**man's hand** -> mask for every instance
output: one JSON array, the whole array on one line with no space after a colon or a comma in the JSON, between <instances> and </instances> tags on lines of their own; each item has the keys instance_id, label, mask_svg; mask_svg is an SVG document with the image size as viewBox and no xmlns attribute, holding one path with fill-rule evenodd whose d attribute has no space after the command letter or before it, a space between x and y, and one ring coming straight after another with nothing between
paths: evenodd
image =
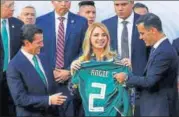
<instances>
[{"instance_id":1,"label":"man's hand","mask_svg":"<svg viewBox=\"0 0 179 117\"><path fill-rule=\"evenodd\" d=\"M62 93L58 93L53 95L52 94L49 98L50 100L50 104L53 105L62 105L66 100L67 96L62 95Z\"/></svg>"},{"instance_id":2,"label":"man's hand","mask_svg":"<svg viewBox=\"0 0 179 117\"><path fill-rule=\"evenodd\" d=\"M71 77L70 71L61 69L56 69L53 71L54 75L55 81L59 83L62 83L67 80Z\"/></svg>"},{"instance_id":3,"label":"man's hand","mask_svg":"<svg viewBox=\"0 0 179 117\"><path fill-rule=\"evenodd\" d=\"M119 83L123 84L127 79L127 77L126 73L122 72L121 73L117 73L112 77L116 78Z\"/></svg>"}]
</instances>

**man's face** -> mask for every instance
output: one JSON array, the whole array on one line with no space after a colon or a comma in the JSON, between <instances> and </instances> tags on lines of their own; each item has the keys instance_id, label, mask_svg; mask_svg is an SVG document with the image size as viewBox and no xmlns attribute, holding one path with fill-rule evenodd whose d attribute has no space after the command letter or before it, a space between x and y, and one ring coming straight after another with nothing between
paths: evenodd
<instances>
[{"instance_id":1,"label":"man's face","mask_svg":"<svg viewBox=\"0 0 179 117\"><path fill-rule=\"evenodd\" d=\"M28 42L28 46L30 50L30 53L34 55L39 54L40 53L40 49L44 46L43 41L43 34L35 34L34 37L34 39L32 43Z\"/></svg>"},{"instance_id":2,"label":"man's face","mask_svg":"<svg viewBox=\"0 0 179 117\"><path fill-rule=\"evenodd\" d=\"M146 15L144 14L148 13L147 9L145 8L136 8L135 7L134 12L141 15Z\"/></svg>"},{"instance_id":3,"label":"man's face","mask_svg":"<svg viewBox=\"0 0 179 117\"><path fill-rule=\"evenodd\" d=\"M13 16L14 10L14 1L7 1L9 0L5 1L5 3L1 4L1 18L9 18Z\"/></svg>"},{"instance_id":4,"label":"man's face","mask_svg":"<svg viewBox=\"0 0 179 117\"><path fill-rule=\"evenodd\" d=\"M138 31L140 36L140 40L141 39L145 42L146 46L153 46L154 45L156 41L155 40L155 36L153 32L152 28L148 29L145 28L143 23L141 23L137 25Z\"/></svg>"},{"instance_id":5,"label":"man's face","mask_svg":"<svg viewBox=\"0 0 179 117\"><path fill-rule=\"evenodd\" d=\"M94 6L88 5L84 5L86 6L81 6L79 10L79 15L85 17L88 21L88 25L92 24L95 20L96 16L96 8Z\"/></svg>"},{"instance_id":6,"label":"man's face","mask_svg":"<svg viewBox=\"0 0 179 117\"><path fill-rule=\"evenodd\" d=\"M69 10L71 5L71 2L67 0L63 0L65 1L52 1L52 3L54 7L56 12L61 16L65 15Z\"/></svg>"},{"instance_id":7,"label":"man's face","mask_svg":"<svg viewBox=\"0 0 179 117\"><path fill-rule=\"evenodd\" d=\"M129 17L132 12L133 8L132 10L134 4L133 1L130 1L130 2L127 0L115 0L114 2L114 6L116 14L121 18L125 20L126 19Z\"/></svg>"},{"instance_id":8,"label":"man's face","mask_svg":"<svg viewBox=\"0 0 179 117\"><path fill-rule=\"evenodd\" d=\"M36 17L36 13L34 8L23 8L21 13L19 17L17 17L25 23L23 24L35 24Z\"/></svg>"}]
</instances>

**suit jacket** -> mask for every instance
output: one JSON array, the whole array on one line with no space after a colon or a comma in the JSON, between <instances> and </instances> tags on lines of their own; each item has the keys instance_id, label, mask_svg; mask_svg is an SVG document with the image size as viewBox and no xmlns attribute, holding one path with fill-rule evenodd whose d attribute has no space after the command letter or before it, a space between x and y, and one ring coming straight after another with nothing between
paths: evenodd
<instances>
[{"instance_id":1,"label":"suit jacket","mask_svg":"<svg viewBox=\"0 0 179 117\"><path fill-rule=\"evenodd\" d=\"M136 14L134 14L134 22L132 32L132 38L131 51L131 55L132 69L134 74L137 75L142 75L147 62L148 54L149 54L144 42L143 41L139 39L139 34L136 26L136 22L140 15ZM109 31L111 39L111 46L114 51L117 51L118 49L117 44L118 44L117 40L121 38L116 36L118 35L117 34L118 30L117 32L118 20L118 16L113 16L115 17L112 17L101 22L104 23L106 25Z\"/></svg>"},{"instance_id":2,"label":"suit jacket","mask_svg":"<svg viewBox=\"0 0 179 117\"><path fill-rule=\"evenodd\" d=\"M3 47L1 37L0 35L0 95L2 95L2 89L1 91L3 84L2 86L3 80ZM0 96L0 103L1 105L2 104L2 96ZM1 109L0 110L0 116L2 112L2 110ZM1 106L0 104L0 107L1 108L4 108Z\"/></svg>"},{"instance_id":3,"label":"suit jacket","mask_svg":"<svg viewBox=\"0 0 179 117\"><path fill-rule=\"evenodd\" d=\"M85 33L88 26L87 20L84 18L69 12L68 17L67 27L66 32L65 38L64 57L64 67L65 69L69 69L71 62L78 57L81 52L83 42ZM44 48L42 49L42 53L44 53L45 52L48 56L50 61L49 61L53 69L54 67L55 69L56 59L56 40L55 21L55 16L54 12L51 12L47 14L38 18L37 19L36 23L38 27L42 29L44 33Z\"/></svg>"},{"instance_id":4,"label":"suit jacket","mask_svg":"<svg viewBox=\"0 0 179 117\"><path fill-rule=\"evenodd\" d=\"M176 49L178 56L178 63L179 61L179 38L178 38L174 40L172 45L174 45L172 46ZM178 65L178 78L177 76L178 80L178 95L179 93L179 62ZM179 107L178 106L178 108L179 108Z\"/></svg>"},{"instance_id":5,"label":"suit jacket","mask_svg":"<svg viewBox=\"0 0 179 117\"><path fill-rule=\"evenodd\" d=\"M177 85L177 65L178 63L177 58L177 54L170 43L168 39L163 41L149 58L143 77L136 76L130 75L126 85L130 86L141 87L142 89L140 99L140 108L141 116L168 116L175 115L175 111L177 92L176 83Z\"/></svg>"},{"instance_id":6,"label":"suit jacket","mask_svg":"<svg viewBox=\"0 0 179 117\"><path fill-rule=\"evenodd\" d=\"M10 91L16 107L17 115L18 116L41 116L45 114L50 111L52 107L49 107L49 95L51 95L57 92L57 85L54 80L52 71L49 67L48 61L47 61L45 56L40 56L40 59L46 75L48 83L47 87L40 78L40 76L28 59L27 59L21 51L19 51L16 55L10 62L7 71L7 80Z\"/></svg>"},{"instance_id":7,"label":"suit jacket","mask_svg":"<svg viewBox=\"0 0 179 117\"><path fill-rule=\"evenodd\" d=\"M1 87L1 83L3 78L3 59L4 55L3 46L1 38L1 35L0 37L0 85Z\"/></svg>"},{"instance_id":8,"label":"suit jacket","mask_svg":"<svg viewBox=\"0 0 179 117\"><path fill-rule=\"evenodd\" d=\"M178 38L174 40L172 44L175 49L176 49L178 55L179 57L179 38Z\"/></svg>"}]
</instances>

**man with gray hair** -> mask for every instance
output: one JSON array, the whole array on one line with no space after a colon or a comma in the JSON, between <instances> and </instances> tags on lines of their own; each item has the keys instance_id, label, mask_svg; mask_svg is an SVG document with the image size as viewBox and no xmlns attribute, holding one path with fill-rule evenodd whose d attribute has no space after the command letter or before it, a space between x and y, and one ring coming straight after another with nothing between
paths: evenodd
<instances>
[{"instance_id":1,"label":"man with gray hair","mask_svg":"<svg viewBox=\"0 0 179 117\"><path fill-rule=\"evenodd\" d=\"M22 8L20 13L17 17L22 21L25 23L23 24L35 24L36 18L36 12L35 7L28 5L30 6L26 6Z\"/></svg>"},{"instance_id":2,"label":"man with gray hair","mask_svg":"<svg viewBox=\"0 0 179 117\"><path fill-rule=\"evenodd\" d=\"M1 95L0 104L1 108L0 106L1 111L0 116L13 116L15 115L13 103L10 97L7 85L6 76L6 72L9 61L11 60L18 51L20 47L20 28L22 27L23 23L24 22L22 22L16 18L12 17L13 16L14 8L14 1L5 0L1 0L1 15L0 13L1 21L1 28L0 39L2 43L2 49L0 50L3 54L2 56L3 72L3 76L0 80L0 91Z\"/></svg>"}]
</instances>

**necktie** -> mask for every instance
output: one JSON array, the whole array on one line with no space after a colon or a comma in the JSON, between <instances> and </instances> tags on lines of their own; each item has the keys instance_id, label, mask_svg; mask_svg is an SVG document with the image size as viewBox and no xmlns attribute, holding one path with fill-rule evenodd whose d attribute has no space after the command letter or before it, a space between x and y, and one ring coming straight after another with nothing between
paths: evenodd
<instances>
[{"instance_id":1,"label":"necktie","mask_svg":"<svg viewBox=\"0 0 179 117\"><path fill-rule=\"evenodd\" d=\"M64 65L64 42L65 44L64 35L64 26L63 22L65 18L63 17L59 17L60 22L59 26L57 39L56 52L56 68L62 68Z\"/></svg>"},{"instance_id":2,"label":"necktie","mask_svg":"<svg viewBox=\"0 0 179 117\"><path fill-rule=\"evenodd\" d=\"M123 27L121 39L121 58L129 58L129 51L128 38L128 33L127 24L128 22L127 21L123 21L123 23L122 21Z\"/></svg>"},{"instance_id":3,"label":"necktie","mask_svg":"<svg viewBox=\"0 0 179 117\"><path fill-rule=\"evenodd\" d=\"M39 74L41 79L46 86L47 84L44 73L42 71L40 68L38 61L35 55L33 58L34 59L32 59L35 65L35 68L38 73Z\"/></svg>"},{"instance_id":4,"label":"necktie","mask_svg":"<svg viewBox=\"0 0 179 117\"><path fill-rule=\"evenodd\" d=\"M6 27L6 20L3 20L2 22L2 26L1 30L2 40L4 51L4 62L3 71L6 71L7 70L8 62L9 55L8 48L9 48L8 41L8 33Z\"/></svg>"},{"instance_id":5,"label":"necktie","mask_svg":"<svg viewBox=\"0 0 179 117\"><path fill-rule=\"evenodd\" d=\"M155 49L153 46L152 49L150 51L150 56L154 53Z\"/></svg>"}]
</instances>

